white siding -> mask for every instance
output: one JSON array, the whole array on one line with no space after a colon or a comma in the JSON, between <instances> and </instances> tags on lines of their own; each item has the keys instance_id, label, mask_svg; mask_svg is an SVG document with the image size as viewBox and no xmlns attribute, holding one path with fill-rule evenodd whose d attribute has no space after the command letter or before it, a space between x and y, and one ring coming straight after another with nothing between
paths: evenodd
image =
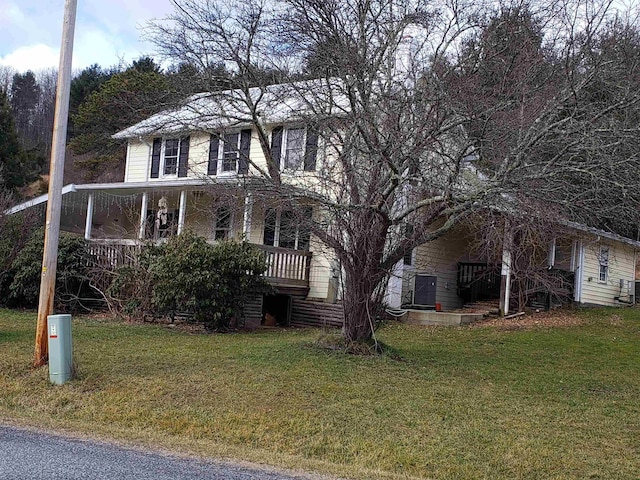
<instances>
[{"instance_id":1,"label":"white siding","mask_svg":"<svg viewBox=\"0 0 640 480\"><path fill-rule=\"evenodd\" d=\"M584 250L584 262L582 276L582 291L580 303L594 305L613 306L625 304L615 300L614 297L627 295L626 289L621 292L620 285L620 280L633 282L635 275L635 249L619 242L609 241L586 243ZM609 247L608 277L606 282L599 282L599 255L600 247Z\"/></svg>"},{"instance_id":2,"label":"white siding","mask_svg":"<svg viewBox=\"0 0 640 480\"><path fill-rule=\"evenodd\" d=\"M190 136L188 167L187 176L191 178L201 178L207 175L208 160L209 152L210 137L208 134L200 133L195 133Z\"/></svg>"},{"instance_id":3,"label":"white siding","mask_svg":"<svg viewBox=\"0 0 640 480\"><path fill-rule=\"evenodd\" d=\"M310 244L310 248L313 253L309 276L309 288L308 299L327 300L329 296L331 268L331 255L323 245L316 238L312 236Z\"/></svg>"},{"instance_id":4,"label":"white siding","mask_svg":"<svg viewBox=\"0 0 640 480\"><path fill-rule=\"evenodd\" d=\"M151 151L152 139L148 139L150 142L134 139L130 139L127 151L128 156L127 161L127 168L125 174L125 182L143 182L148 180L149 176Z\"/></svg>"}]
</instances>

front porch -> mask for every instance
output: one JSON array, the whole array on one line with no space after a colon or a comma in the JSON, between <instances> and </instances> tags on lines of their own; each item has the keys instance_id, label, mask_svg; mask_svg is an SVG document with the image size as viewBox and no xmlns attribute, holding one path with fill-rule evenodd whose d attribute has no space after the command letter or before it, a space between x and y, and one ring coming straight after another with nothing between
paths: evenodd
<instances>
[{"instance_id":1,"label":"front porch","mask_svg":"<svg viewBox=\"0 0 640 480\"><path fill-rule=\"evenodd\" d=\"M99 267L108 268L130 264L146 243L161 243L171 236L190 230L212 242L227 240L248 241L264 252L267 266L264 276L280 293L323 300L327 297L323 283L328 274L328 262L321 254L314 256L310 250L317 247L317 242L310 234L299 217L293 215L284 202L261 195L249 186L224 181L218 183L189 181L78 185L68 185L63 190L61 230L83 236L88 243ZM31 206L45 207L46 195L33 201ZM311 215L311 206L303 213Z\"/></svg>"}]
</instances>

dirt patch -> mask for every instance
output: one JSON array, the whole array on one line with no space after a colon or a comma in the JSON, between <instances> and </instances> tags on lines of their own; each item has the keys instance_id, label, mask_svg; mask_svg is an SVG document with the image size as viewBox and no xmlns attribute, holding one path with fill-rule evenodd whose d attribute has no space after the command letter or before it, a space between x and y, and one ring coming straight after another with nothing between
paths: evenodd
<instances>
[{"instance_id":1,"label":"dirt patch","mask_svg":"<svg viewBox=\"0 0 640 480\"><path fill-rule=\"evenodd\" d=\"M584 319L580 318L575 311L557 310L556 311L535 313L529 313L522 316L507 319L496 317L488 318L474 323L469 326L471 328L480 328L491 327L508 330L516 330L542 328L557 328L578 326L584 324Z\"/></svg>"}]
</instances>

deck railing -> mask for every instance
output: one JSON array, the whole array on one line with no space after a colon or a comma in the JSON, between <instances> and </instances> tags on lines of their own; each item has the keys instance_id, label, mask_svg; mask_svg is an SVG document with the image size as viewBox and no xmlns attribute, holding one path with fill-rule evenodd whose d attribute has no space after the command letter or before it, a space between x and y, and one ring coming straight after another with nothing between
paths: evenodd
<instances>
[{"instance_id":1,"label":"deck railing","mask_svg":"<svg viewBox=\"0 0 640 480\"><path fill-rule=\"evenodd\" d=\"M95 266L107 269L114 269L120 266L129 266L135 263L137 257L143 247L141 244L120 242L110 241L102 241L98 242L90 241L88 247L89 254L93 257L93 261Z\"/></svg>"},{"instance_id":2,"label":"deck railing","mask_svg":"<svg viewBox=\"0 0 640 480\"><path fill-rule=\"evenodd\" d=\"M262 245L257 246L266 253L266 257L267 269L264 276L275 283L282 283L294 285L308 285L309 279L309 275L312 253L307 251L302 251Z\"/></svg>"},{"instance_id":3,"label":"deck railing","mask_svg":"<svg viewBox=\"0 0 640 480\"><path fill-rule=\"evenodd\" d=\"M303 286L309 286L309 275L312 253L307 251L301 251L263 245L255 245L266 254L267 269L263 275L271 282L280 285ZM112 269L122 265L132 265L144 245L134 241L99 240L89 242L89 252L92 256L97 267Z\"/></svg>"}]
</instances>

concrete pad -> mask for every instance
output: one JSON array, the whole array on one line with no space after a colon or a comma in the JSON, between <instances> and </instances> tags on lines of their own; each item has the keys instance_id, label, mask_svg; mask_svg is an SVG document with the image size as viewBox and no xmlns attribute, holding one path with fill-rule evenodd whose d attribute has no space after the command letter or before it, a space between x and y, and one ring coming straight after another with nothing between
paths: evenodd
<instances>
[{"instance_id":1,"label":"concrete pad","mask_svg":"<svg viewBox=\"0 0 640 480\"><path fill-rule=\"evenodd\" d=\"M415 325L432 325L455 326L466 325L483 319L485 314L479 313L462 313L442 312L419 310L409 310L402 318L403 323Z\"/></svg>"}]
</instances>

